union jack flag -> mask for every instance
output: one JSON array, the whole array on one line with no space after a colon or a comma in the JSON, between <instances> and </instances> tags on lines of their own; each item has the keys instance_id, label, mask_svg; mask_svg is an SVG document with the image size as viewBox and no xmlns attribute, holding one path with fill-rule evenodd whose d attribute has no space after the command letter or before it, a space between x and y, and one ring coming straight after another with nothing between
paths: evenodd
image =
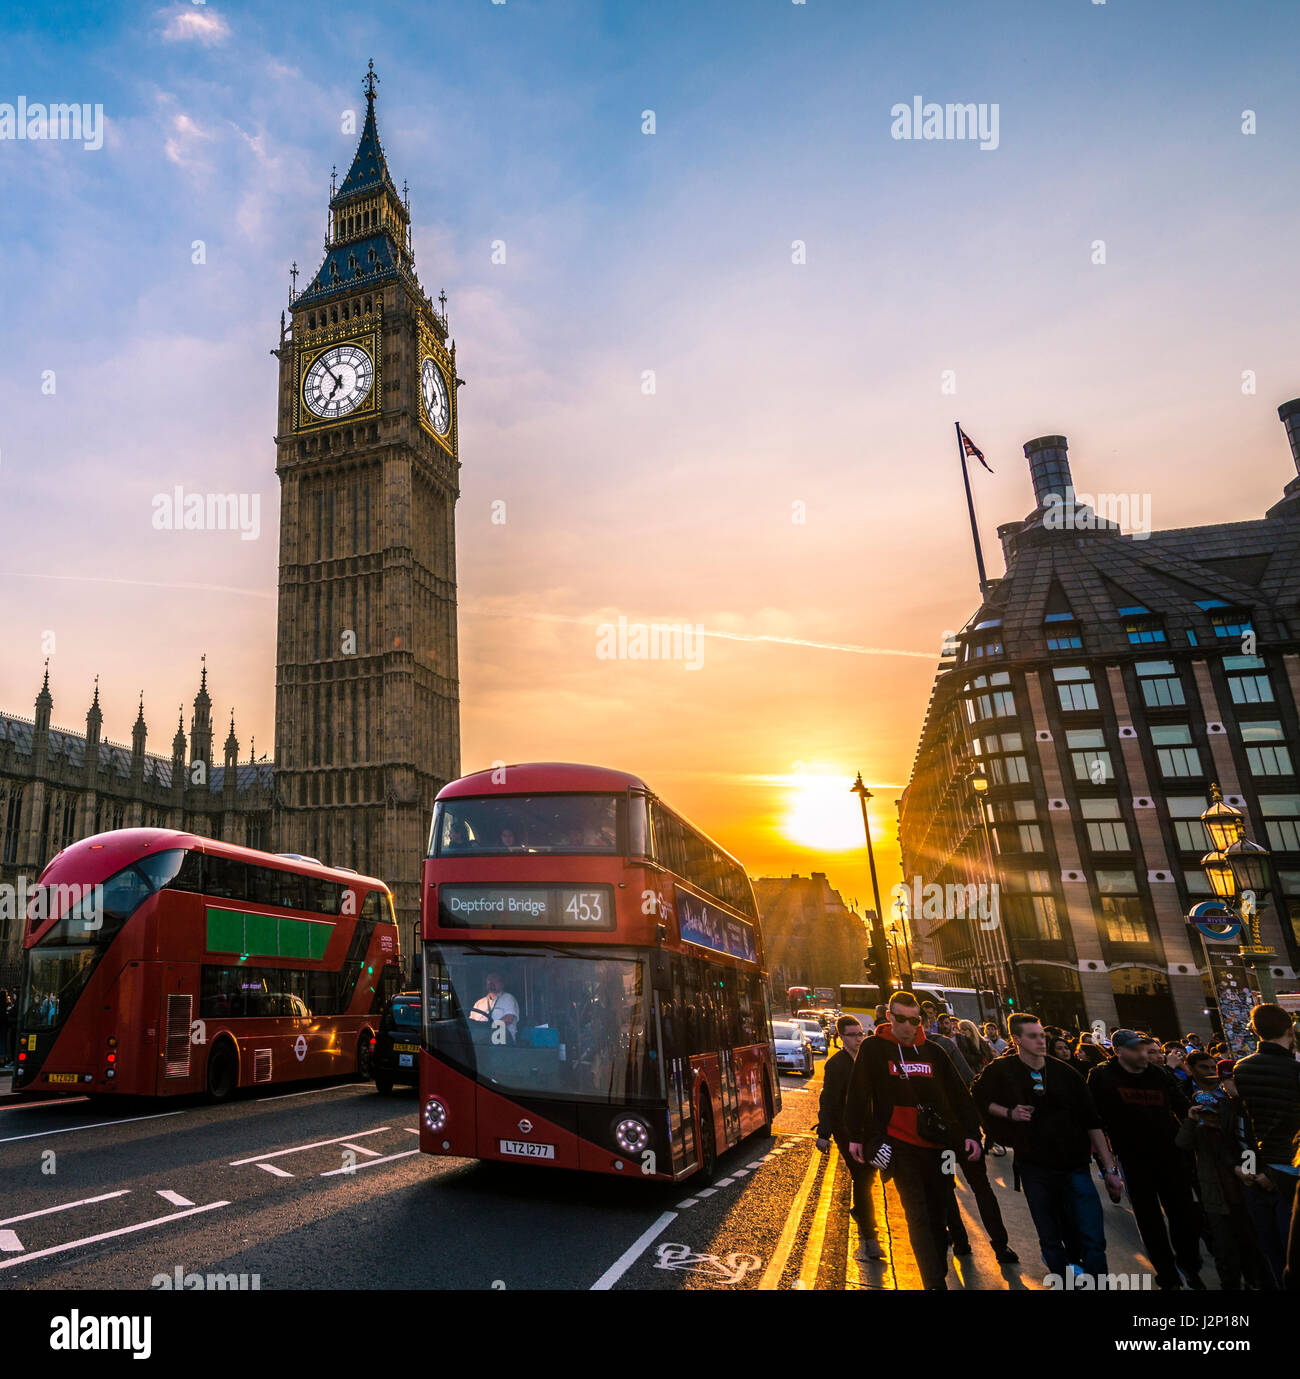
<instances>
[{"instance_id":1,"label":"union jack flag","mask_svg":"<svg viewBox=\"0 0 1300 1379\"><path fill-rule=\"evenodd\" d=\"M986 463L983 452L977 448L964 431L959 428L959 432L964 452L967 457L977 459L988 472L993 473L991 467Z\"/></svg>"}]
</instances>

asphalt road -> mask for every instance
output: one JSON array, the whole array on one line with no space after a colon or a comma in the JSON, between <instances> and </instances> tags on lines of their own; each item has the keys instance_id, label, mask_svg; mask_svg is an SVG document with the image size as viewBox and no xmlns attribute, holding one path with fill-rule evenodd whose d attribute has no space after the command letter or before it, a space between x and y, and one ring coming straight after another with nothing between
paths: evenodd
<instances>
[{"instance_id":1,"label":"asphalt road","mask_svg":"<svg viewBox=\"0 0 1300 1379\"><path fill-rule=\"evenodd\" d=\"M885 1261L859 1265L850 1258L859 1241L847 1217L849 1181L838 1153L818 1154L812 1132L824 1063L819 1058L813 1079L782 1077L783 1106L773 1138L751 1138L722 1158L713 1188L656 1184L421 1155L416 1144L416 1095L408 1088L383 1097L368 1083L332 1083L241 1097L229 1104L135 1102L110 1109L83 1100L0 1107L0 1289L150 1289L159 1276L224 1275L228 1286L284 1289L917 1289L920 1283L895 1189L876 1187ZM1024 1196L1012 1190L1007 1157L990 1162L990 1173L1020 1265L997 1266L964 1181L957 1192L973 1250L952 1262L950 1289L1039 1290L1046 1282ZM1110 1269L1132 1274L1139 1289L1150 1272L1128 1205L1104 1204ZM1214 1288L1216 1276L1207 1258L1204 1279Z\"/></svg>"},{"instance_id":2,"label":"asphalt road","mask_svg":"<svg viewBox=\"0 0 1300 1379\"><path fill-rule=\"evenodd\" d=\"M807 1230L795 1239L787 1224L815 1151L807 1129L815 1114L820 1064L812 1088L795 1078L782 1079L784 1104L773 1139L751 1139L724 1157L714 1189L609 1180L537 1168L430 1158L416 1149L416 1093L402 1089L383 1097L366 1083L330 1083L242 1097L230 1104L131 1102L107 1109L83 1100L0 1107L0 1289L149 1289L159 1275L232 1274L261 1289L402 1288L666 1288L791 1286L807 1265ZM814 1239L824 1286L843 1287L846 1231L844 1222Z\"/></svg>"}]
</instances>

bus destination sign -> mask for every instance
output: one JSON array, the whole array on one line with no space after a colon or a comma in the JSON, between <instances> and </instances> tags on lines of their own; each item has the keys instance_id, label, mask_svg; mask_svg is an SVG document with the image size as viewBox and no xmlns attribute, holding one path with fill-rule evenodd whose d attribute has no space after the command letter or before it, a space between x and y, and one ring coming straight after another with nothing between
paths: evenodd
<instances>
[{"instance_id":1,"label":"bus destination sign","mask_svg":"<svg viewBox=\"0 0 1300 1379\"><path fill-rule=\"evenodd\" d=\"M480 929L532 929L604 930L614 928L613 892L609 886L595 885L584 887L521 885L443 885L438 888L438 917L441 926Z\"/></svg>"}]
</instances>

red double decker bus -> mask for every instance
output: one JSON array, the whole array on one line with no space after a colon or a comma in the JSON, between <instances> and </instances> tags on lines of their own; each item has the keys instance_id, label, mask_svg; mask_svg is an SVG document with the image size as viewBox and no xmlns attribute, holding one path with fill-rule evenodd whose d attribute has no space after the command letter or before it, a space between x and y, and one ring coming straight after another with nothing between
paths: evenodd
<instances>
[{"instance_id":1,"label":"red double decker bus","mask_svg":"<svg viewBox=\"0 0 1300 1379\"><path fill-rule=\"evenodd\" d=\"M741 865L667 807L637 777L596 766L544 763L512 766L461 778L441 790L436 803L423 888L423 1021L420 1087L420 1147L433 1154L520 1161L660 1179L711 1176L718 1155L750 1133L768 1133L780 1104L761 934L752 888Z\"/></svg>"},{"instance_id":2,"label":"red double decker bus","mask_svg":"<svg viewBox=\"0 0 1300 1379\"><path fill-rule=\"evenodd\" d=\"M391 896L383 882L291 855L272 855L174 830L135 828L95 835L61 850L44 869L28 906L13 1090L47 1093L163 1096L204 1091L220 1101L242 1086L363 1072L384 999L401 988L400 952Z\"/></svg>"}]
</instances>

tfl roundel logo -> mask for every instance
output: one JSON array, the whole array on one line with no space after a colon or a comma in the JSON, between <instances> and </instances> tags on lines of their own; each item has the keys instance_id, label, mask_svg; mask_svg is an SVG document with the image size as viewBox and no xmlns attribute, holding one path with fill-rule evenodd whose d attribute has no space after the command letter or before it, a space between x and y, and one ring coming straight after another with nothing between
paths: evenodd
<instances>
[{"instance_id":1,"label":"tfl roundel logo","mask_svg":"<svg viewBox=\"0 0 1300 1379\"><path fill-rule=\"evenodd\" d=\"M1241 929L1241 921L1232 914L1222 902L1217 900L1202 901L1193 907L1187 916L1190 923L1207 939L1222 941L1231 941L1237 937Z\"/></svg>"}]
</instances>

